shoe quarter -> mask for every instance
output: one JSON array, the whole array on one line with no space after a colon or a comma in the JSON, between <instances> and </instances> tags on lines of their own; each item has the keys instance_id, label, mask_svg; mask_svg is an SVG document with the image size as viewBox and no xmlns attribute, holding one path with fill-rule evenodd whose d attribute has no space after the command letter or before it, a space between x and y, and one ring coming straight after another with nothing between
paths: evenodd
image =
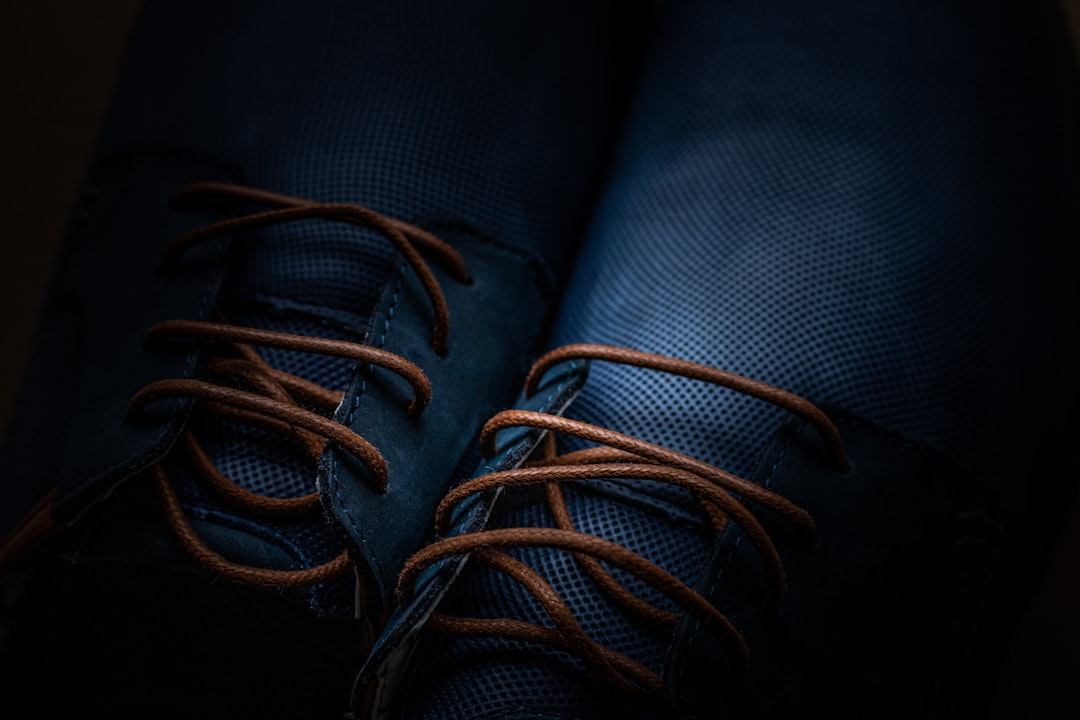
<instances>
[{"instance_id":1,"label":"shoe quarter","mask_svg":"<svg viewBox=\"0 0 1080 720\"><path fill-rule=\"evenodd\" d=\"M823 718L927 716L949 710L976 632L995 554L997 521L994 501L976 481L938 454L847 415L833 413L851 463L847 473L829 469L809 427L788 426L775 437L755 480L808 510L815 520L819 535L816 543L806 544L787 536L776 518L764 518L780 552L786 576L786 596L775 614L762 608L764 577L753 546L736 527L721 536L700 588L742 633L749 649L749 669L741 683L730 676L728 658L718 641L689 619L682 623L666 666L666 685L680 718L779 717L795 713Z\"/></svg>"},{"instance_id":2,"label":"shoe quarter","mask_svg":"<svg viewBox=\"0 0 1080 720\"><path fill-rule=\"evenodd\" d=\"M0 511L0 538L6 535L35 502L53 492L52 518L61 523L73 520L94 501L165 454L182 427L191 401L178 399L156 403L137 417L128 417L127 404L139 389L156 379L192 377L202 357L196 344L157 349L144 346L143 336L155 322L174 319L209 320L216 308L230 240L226 235L190 247L170 269L158 268L166 247L182 234L221 217L216 213L174 207L170 200L183 186L196 181L236 182L238 173L213 158L179 153L131 152L100 162L89 172L45 294L12 423L0 464L0 479L9 502Z\"/></svg>"}]
</instances>

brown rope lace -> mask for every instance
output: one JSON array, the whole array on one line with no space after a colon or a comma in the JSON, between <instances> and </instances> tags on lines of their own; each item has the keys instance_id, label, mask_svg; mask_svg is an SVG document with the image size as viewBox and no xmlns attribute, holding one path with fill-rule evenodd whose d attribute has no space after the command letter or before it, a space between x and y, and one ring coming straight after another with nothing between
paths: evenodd
<instances>
[{"instance_id":1,"label":"brown rope lace","mask_svg":"<svg viewBox=\"0 0 1080 720\"><path fill-rule=\"evenodd\" d=\"M463 618L435 611L427 622L430 628L463 635L484 635L537 643L576 654L599 677L634 699L656 700L663 690L660 676L644 664L590 639L552 585L531 567L500 549L546 547L570 552L598 587L632 616L652 627L673 628L681 614L652 605L627 590L604 566L619 568L654 588L707 627L725 644L735 673L744 673L750 655L741 634L709 601L672 574L617 543L576 530L563 494L563 484L600 479L638 479L666 483L686 489L693 495L713 531L719 534L730 520L740 526L756 550L766 570L769 583L765 599L766 608L777 609L785 590L784 572L777 549L748 504L765 508L786 520L809 541L817 534L810 514L779 495L690 456L615 431L555 415L519 410L498 412L483 428L480 439L486 456L495 455L497 432L510 427L531 427L547 431L539 450L540 457L518 468L496 472L468 480L446 495L436 510L436 533L446 536L454 507L473 494L498 488L544 485L555 528L499 528L441 538L414 554L404 566L397 588L398 601L407 601L422 570L445 559L468 554L515 581L539 602L551 621L550 627L508 618ZM847 465L839 432L825 414L805 399L763 383L707 366L656 354L594 344L575 344L554 350L537 361L526 380L526 395L534 395L545 372L554 365L571 359L588 358L649 368L727 387L767 401L809 422L822 437L830 462L842 471ZM557 455L555 432L592 442L593 447Z\"/></svg>"},{"instance_id":2,"label":"brown rope lace","mask_svg":"<svg viewBox=\"0 0 1080 720\"><path fill-rule=\"evenodd\" d=\"M254 348L263 347L334 356L382 367L402 377L411 387L414 396L404 410L411 415L420 414L431 399L431 386L422 368L393 353L361 343L237 326L221 315L214 321L171 320L155 324L146 334L147 343L156 344L182 338L212 342L200 379L164 379L145 386L129 401L129 415L139 415L149 403L182 397L196 401L193 409L268 431L297 441L314 466L330 438L364 463L380 493L387 488L387 464L379 451L351 429L330 419L344 395L270 366ZM418 276L435 312L431 344L436 353L445 355L449 330L449 314L445 297L422 253L430 256L458 282L471 282L463 258L444 241L419 228L354 205L316 202L248 187L209 182L190 185L176 197L182 202L205 196L244 201L271 209L210 224L176 239L166 250L161 261L163 270L175 265L189 247L227 232L310 218L321 218L373 229L386 237ZM234 563L205 545L187 519L163 461L149 468L171 528L187 552L211 572L232 580L262 587L283 588L315 584L346 572L352 567L346 550L326 563L302 570L277 570ZM204 485L230 505L246 513L273 519L295 518L321 512L317 490L300 497L274 498L251 492L224 475L206 455L192 420L181 433L176 449Z\"/></svg>"}]
</instances>

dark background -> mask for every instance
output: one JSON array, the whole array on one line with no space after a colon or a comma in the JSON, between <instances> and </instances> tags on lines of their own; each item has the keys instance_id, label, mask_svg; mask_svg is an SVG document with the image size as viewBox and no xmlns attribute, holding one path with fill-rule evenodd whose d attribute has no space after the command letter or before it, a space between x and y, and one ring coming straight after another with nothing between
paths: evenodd
<instances>
[{"instance_id":1,"label":"dark background","mask_svg":"<svg viewBox=\"0 0 1080 720\"><path fill-rule=\"evenodd\" d=\"M40 298L53 256L111 89L111 80L139 0L37 0L6 4L0 24L0 300L0 438L4 434ZM1080 678L1080 513L1074 510L1074 522L1015 647L1012 663L1002 685L997 717L1075 717L1075 696ZM1062 0L1073 36L1080 39L1080 0Z\"/></svg>"}]
</instances>

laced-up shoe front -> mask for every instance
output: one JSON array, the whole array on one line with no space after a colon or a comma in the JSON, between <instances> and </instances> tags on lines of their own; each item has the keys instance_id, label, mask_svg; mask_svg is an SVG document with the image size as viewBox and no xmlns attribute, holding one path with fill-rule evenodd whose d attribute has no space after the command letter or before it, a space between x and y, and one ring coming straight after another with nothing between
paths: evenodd
<instances>
[{"instance_id":1,"label":"laced-up shoe front","mask_svg":"<svg viewBox=\"0 0 1080 720\"><path fill-rule=\"evenodd\" d=\"M609 181L554 321L548 347L513 412L494 414L484 434L486 457L439 507L433 540L405 566L398 607L355 683L355 716L381 720L579 720L597 718L986 717L1007 652L1065 520L1077 485L1068 452L1077 428L1069 408L1078 391L1067 360L1075 357L1077 333L1057 312L1078 305L1060 253L1077 231L1076 84L1063 26L1054 4L773 2L666 2Z\"/></svg>"},{"instance_id":2,"label":"laced-up shoe front","mask_svg":"<svg viewBox=\"0 0 1080 720\"><path fill-rule=\"evenodd\" d=\"M65 710L167 709L172 715L317 717L343 713L353 675L386 616L400 565L428 537L433 509L459 469L475 462L475 440L484 420L513 401L574 252L606 162L652 9L651 3L549 4L539 8L499 2L174 2L150 0L138 16L86 181L60 252L0 465L0 531L5 588L18 602L5 622L0 683L9 702L34 692L43 676L65 688L54 701Z\"/></svg>"}]
</instances>

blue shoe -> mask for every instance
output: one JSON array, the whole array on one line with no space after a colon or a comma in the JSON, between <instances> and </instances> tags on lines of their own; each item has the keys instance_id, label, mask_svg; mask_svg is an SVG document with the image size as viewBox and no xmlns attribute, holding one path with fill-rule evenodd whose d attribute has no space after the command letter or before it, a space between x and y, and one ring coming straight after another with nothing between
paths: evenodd
<instances>
[{"instance_id":1,"label":"blue shoe","mask_svg":"<svg viewBox=\"0 0 1080 720\"><path fill-rule=\"evenodd\" d=\"M6 591L21 599L5 620L1 692L10 702L50 677L79 710L158 705L198 716L341 716L355 672L385 618L400 565L428 537L435 505L464 467L473 468L481 422L513 402L577 245L604 172L646 30L652 3L552 3L526 8L502 2L196 2L147 2L137 23L87 180L56 270L0 465L0 538Z\"/></svg>"},{"instance_id":2,"label":"blue shoe","mask_svg":"<svg viewBox=\"0 0 1080 720\"><path fill-rule=\"evenodd\" d=\"M1076 235L1077 159L1073 62L1052 4L773 2L667 2L606 190L563 298L545 356L535 366L516 410L495 414L481 437L487 459L439 505L435 539L410 560L399 581L399 605L354 686L354 717L370 720L553 720L597 718L835 718L984 717L1010 641L1064 521L1075 486L1063 459L1076 436L1075 327L1057 314L1078 304L1063 251Z\"/></svg>"}]
</instances>

